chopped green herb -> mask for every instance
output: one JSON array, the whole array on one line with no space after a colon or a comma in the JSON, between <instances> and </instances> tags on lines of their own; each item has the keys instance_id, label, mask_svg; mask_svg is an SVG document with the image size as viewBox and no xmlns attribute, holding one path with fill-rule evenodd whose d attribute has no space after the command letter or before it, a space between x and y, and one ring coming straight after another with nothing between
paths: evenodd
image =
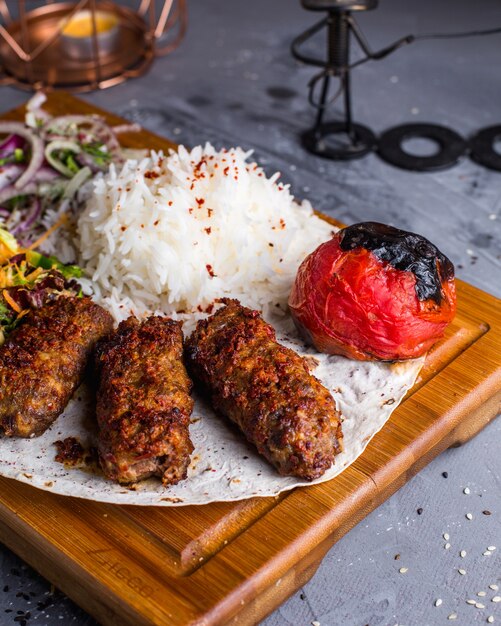
<instances>
[{"instance_id":1,"label":"chopped green herb","mask_svg":"<svg viewBox=\"0 0 501 626\"><path fill-rule=\"evenodd\" d=\"M65 165L71 172L76 173L78 172L80 168L76 161L75 160L73 155L70 151L66 157Z\"/></svg>"},{"instance_id":2,"label":"chopped green herb","mask_svg":"<svg viewBox=\"0 0 501 626\"><path fill-rule=\"evenodd\" d=\"M94 157L95 164L99 166L104 166L108 164L111 160L111 154L102 148L105 148L104 144L90 143L92 144L82 144L81 146L83 150L88 154Z\"/></svg>"},{"instance_id":3,"label":"chopped green herb","mask_svg":"<svg viewBox=\"0 0 501 626\"><path fill-rule=\"evenodd\" d=\"M80 278L82 275L82 269L76 265L66 265L62 263L54 256L46 256L34 251L26 251L26 260L34 267L40 267L44 269L57 269L66 278Z\"/></svg>"}]
</instances>

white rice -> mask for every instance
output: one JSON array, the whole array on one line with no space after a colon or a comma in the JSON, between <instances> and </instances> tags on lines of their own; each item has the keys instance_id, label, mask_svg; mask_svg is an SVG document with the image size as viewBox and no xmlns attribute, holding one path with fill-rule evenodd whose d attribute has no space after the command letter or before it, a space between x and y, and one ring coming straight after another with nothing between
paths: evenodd
<instances>
[{"instance_id":1,"label":"white rice","mask_svg":"<svg viewBox=\"0 0 501 626\"><path fill-rule=\"evenodd\" d=\"M278 182L279 172L268 178L257 164L246 162L252 153L238 148L218 152L209 143L189 151L182 147L166 156L153 152L141 160L130 159L118 170L112 165L108 174L94 182L94 190L78 221L79 260L92 282L94 297L113 313L117 320L125 319L132 311L139 316L154 310L182 318L198 318L216 298L236 297L245 305L262 310L268 318L271 312L286 311L288 297L298 266L307 254L329 238L335 229L315 215L309 202L296 203L287 185Z\"/></svg>"}]
</instances>

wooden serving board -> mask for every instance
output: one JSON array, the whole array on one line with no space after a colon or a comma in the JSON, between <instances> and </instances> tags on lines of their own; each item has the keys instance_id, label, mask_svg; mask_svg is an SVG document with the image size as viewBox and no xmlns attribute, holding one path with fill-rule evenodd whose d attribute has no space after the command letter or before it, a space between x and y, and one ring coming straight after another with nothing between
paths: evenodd
<instances>
[{"instance_id":1,"label":"wooden serving board","mask_svg":"<svg viewBox=\"0 0 501 626\"><path fill-rule=\"evenodd\" d=\"M326 552L340 538L444 449L466 442L498 414L501 408L501 301L458 280L458 313L446 336L430 354L417 383L356 462L330 482L289 492L276 498L250 499L245 501L173 508L118 506L54 495L9 479L0 479L0 540L105 625L186 625L255 624L311 578ZM123 120L62 93L50 95L47 106L54 114L99 112L115 125ZM128 147L170 148L173 144L146 131L121 137ZM9 119L20 119L24 112L18 109L4 116Z\"/></svg>"}]
</instances>

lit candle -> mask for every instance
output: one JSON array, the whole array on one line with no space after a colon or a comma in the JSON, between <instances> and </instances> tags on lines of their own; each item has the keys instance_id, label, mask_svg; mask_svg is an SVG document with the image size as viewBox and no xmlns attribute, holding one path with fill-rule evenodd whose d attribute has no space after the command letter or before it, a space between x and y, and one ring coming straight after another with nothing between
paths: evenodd
<instances>
[{"instance_id":1,"label":"lit candle","mask_svg":"<svg viewBox=\"0 0 501 626\"><path fill-rule=\"evenodd\" d=\"M118 26L118 19L116 15L110 12L100 11L95 12L94 20L90 10L76 12L68 21L65 21L62 31L62 39L65 49L71 57L83 59L93 57L93 50L94 21L99 54L106 54L112 51L115 47L117 42Z\"/></svg>"}]
</instances>

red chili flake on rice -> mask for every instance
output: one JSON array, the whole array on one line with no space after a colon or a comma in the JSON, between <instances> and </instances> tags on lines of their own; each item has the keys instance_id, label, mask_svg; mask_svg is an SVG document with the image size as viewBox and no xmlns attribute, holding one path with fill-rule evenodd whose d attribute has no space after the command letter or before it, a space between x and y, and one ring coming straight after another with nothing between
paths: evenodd
<instances>
[{"instance_id":1,"label":"red chili flake on rice","mask_svg":"<svg viewBox=\"0 0 501 626\"><path fill-rule=\"evenodd\" d=\"M116 246L105 280L112 282L118 275L127 274L127 264L121 262L134 254L138 274L143 282L142 288L135 284L130 287L137 293L138 303L143 303L142 289L156 290L158 280L148 274L151 255L162 271L156 308L161 308L171 287L171 268L176 258L182 258L188 271L187 287L200 278L200 267L205 267L208 277L221 279L215 282L204 280L203 291L195 296L190 290L180 291L179 299L171 304L175 308L179 304L193 311L198 303L204 308L218 296L232 297L241 288L254 308L264 305L271 298L270 307L280 300L281 308L286 309L287 283L290 278L288 270L277 274L277 291L268 296L264 279L251 273L247 280L244 269L235 281L235 291L230 291L232 261L240 268L239 246L245 247L245 254L263 253L275 264L285 265L285 258L278 261L278 253L292 241L299 261L306 253L328 237L331 227L310 215L308 211L299 212L291 194L275 194L276 202L269 206L267 193L277 191L276 175L271 181L255 161L247 166L244 157L249 155L241 149L222 154L209 146L166 156L161 171L156 158L141 162L140 175L145 171L160 172L161 179L149 180L145 176L138 187L134 189L134 180L139 178L132 165L127 178L110 180L97 197L99 202L90 203L79 218L87 230L81 245L96 251L94 258L98 258L101 249L109 254L107 237L96 234L95 225L108 225L101 233L114 232L119 239L128 238L130 246ZM235 250L228 250L228 262L220 266L216 254L221 229L231 237L240 226L246 223L255 206L263 207L253 217L257 224L256 237L244 237ZM244 175L249 188L230 209L237 183L229 183L230 178L240 179ZM189 237L176 238L170 226L171 220L178 221ZM132 194L125 196L120 212L115 212L121 197L117 188L131 188ZM160 249L155 249L155 240L165 231L167 236ZM201 223L190 232L190 223L200 217ZM212 173L216 182L202 187ZM93 262L89 261L88 268L94 273ZM162 217L168 208L169 221ZM226 179L233 190L222 184ZM281 241L287 234L287 245ZM205 150L212 152L202 158ZM93 215L99 213L98 221Z\"/></svg>"},{"instance_id":2,"label":"red chili flake on rice","mask_svg":"<svg viewBox=\"0 0 501 626\"><path fill-rule=\"evenodd\" d=\"M207 162L205 157L202 157L198 163L194 166L194 174L196 178L205 176L201 170L203 165L206 165Z\"/></svg>"}]
</instances>

